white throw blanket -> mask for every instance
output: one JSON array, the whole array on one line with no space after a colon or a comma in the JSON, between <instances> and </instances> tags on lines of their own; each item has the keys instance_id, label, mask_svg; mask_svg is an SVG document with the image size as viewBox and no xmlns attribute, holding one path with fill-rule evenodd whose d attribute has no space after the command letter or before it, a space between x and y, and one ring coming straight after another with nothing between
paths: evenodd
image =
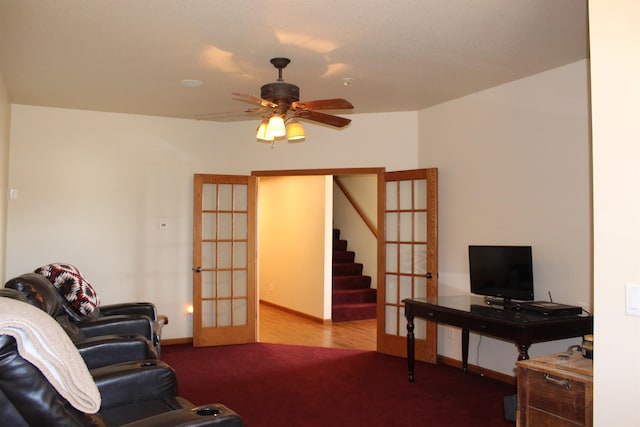
<instances>
[{"instance_id":1,"label":"white throw blanket","mask_svg":"<svg viewBox=\"0 0 640 427\"><path fill-rule=\"evenodd\" d=\"M24 302L9 298L0 297L0 334L13 336L17 343L18 351L22 357L37 367L62 396L77 409L86 413L95 413L99 410L101 403L101 397L95 383L78 351L61 327L52 317L43 311Z\"/></svg>"}]
</instances>

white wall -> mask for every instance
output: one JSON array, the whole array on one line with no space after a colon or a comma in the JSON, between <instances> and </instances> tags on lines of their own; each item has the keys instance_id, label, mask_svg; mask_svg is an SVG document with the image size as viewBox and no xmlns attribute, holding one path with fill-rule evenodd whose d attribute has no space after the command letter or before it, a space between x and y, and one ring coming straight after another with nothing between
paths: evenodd
<instances>
[{"instance_id":1,"label":"white wall","mask_svg":"<svg viewBox=\"0 0 640 427\"><path fill-rule=\"evenodd\" d=\"M2 73L0 73L0 167L1 165L0 174L0 278L4 276L5 269L6 233L6 218L8 195L8 180L9 158L10 119L10 105L7 91Z\"/></svg>"},{"instance_id":2,"label":"white wall","mask_svg":"<svg viewBox=\"0 0 640 427\"><path fill-rule=\"evenodd\" d=\"M419 115L420 167L439 167L439 295L468 293L469 287L467 246L471 244L533 245L535 298L547 300L549 290L555 301L582 306L591 312L591 251L590 156L588 94L588 65L585 60L455 100L421 111ZM518 351L513 344L484 337L478 347L479 336L471 336L469 362L512 375ZM439 327L439 353L460 360L460 334L458 329ZM529 349L532 356L562 351L581 339L535 344Z\"/></svg>"},{"instance_id":3,"label":"white wall","mask_svg":"<svg viewBox=\"0 0 640 427\"><path fill-rule=\"evenodd\" d=\"M342 131L311 124L305 125L307 139L304 143L271 145L255 143L255 122L222 123L19 105L12 105L11 123L9 187L18 189L19 198L9 202L5 281L48 262L61 261L76 264L96 287L104 303L139 300L154 301L162 313L170 316L170 323L163 331L163 338L191 337L192 330L184 312L192 297L192 205L194 173L247 174L254 170L366 167L385 167L390 170L415 168L417 147L417 113L352 115L353 123ZM159 230L161 221L168 224L167 230ZM386 125L391 120L396 126Z\"/></svg>"},{"instance_id":4,"label":"white wall","mask_svg":"<svg viewBox=\"0 0 640 427\"><path fill-rule=\"evenodd\" d=\"M299 176L295 177L259 177L258 231L259 249L258 253L259 285L259 299L321 319L331 319L330 303L325 305L325 285L331 286L330 274L325 278L325 263L331 263L325 256L325 246L331 243L325 239L325 230L331 227L331 217L326 216L325 202L327 198L326 193L332 193L331 177L321 176ZM325 311L325 306L329 306L329 313Z\"/></svg>"},{"instance_id":5,"label":"white wall","mask_svg":"<svg viewBox=\"0 0 640 427\"><path fill-rule=\"evenodd\" d=\"M594 338L594 426L640 426L640 408L637 402L637 393L640 388L640 372L636 359L640 351L640 317L625 315L625 290L628 283L640 284L640 203L638 185L640 181L640 132L638 128L638 113L640 58L637 53L640 49L640 4L634 1L614 0L590 0L589 7L593 143L594 219L594 290L596 309Z\"/></svg>"}]
</instances>

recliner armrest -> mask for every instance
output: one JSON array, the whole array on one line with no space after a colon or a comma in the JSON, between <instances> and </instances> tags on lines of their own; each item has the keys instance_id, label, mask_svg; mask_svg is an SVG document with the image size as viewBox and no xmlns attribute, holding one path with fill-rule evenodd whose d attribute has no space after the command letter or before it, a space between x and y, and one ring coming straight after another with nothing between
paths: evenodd
<instances>
[{"instance_id":1,"label":"recliner armrest","mask_svg":"<svg viewBox=\"0 0 640 427\"><path fill-rule=\"evenodd\" d=\"M66 426L73 427L96 426L99 421L91 415L82 413L74 409L54 388L38 368L20 356L15 339L8 335L0 335L0 392L2 396L0 404L7 406L1 412L4 417L0 420L2 424L14 426L27 424L33 426ZM14 406L14 410L10 411L10 405Z\"/></svg>"},{"instance_id":2,"label":"recliner armrest","mask_svg":"<svg viewBox=\"0 0 640 427\"><path fill-rule=\"evenodd\" d=\"M232 410L221 404L217 403L202 405L194 408L175 410L150 417L142 419L138 421L126 424L121 427L170 427L178 426L201 427L210 426L243 427L243 422L240 416Z\"/></svg>"},{"instance_id":3,"label":"recliner armrest","mask_svg":"<svg viewBox=\"0 0 640 427\"><path fill-rule=\"evenodd\" d=\"M89 370L109 365L157 358L156 351L148 339L139 335L130 335L126 336L116 335L109 335L105 336L92 337L74 342L79 351Z\"/></svg>"},{"instance_id":4,"label":"recliner armrest","mask_svg":"<svg viewBox=\"0 0 640 427\"><path fill-rule=\"evenodd\" d=\"M101 314L105 316L120 315L124 314L126 315L131 314L146 315L152 320L157 320L157 311L155 305L149 302L136 302L134 303L122 303L106 305L101 305L99 308Z\"/></svg>"},{"instance_id":5,"label":"recliner armrest","mask_svg":"<svg viewBox=\"0 0 640 427\"><path fill-rule=\"evenodd\" d=\"M154 359L135 362L130 362L101 367L90 371L99 390L102 398L101 411L109 408L154 400L175 399L177 388L176 376L174 370L167 364L160 360Z\"/></svg>"},{"instance_id":6,"label":"recliner armrest","mask_svg":"<svg viewBox=\"0 0 640 427\"><path fill-rule=\"evenodd\" d=\"M140 335L150 340L154 340L154 329L153 324L149 317L141 315L116 315L105 317L99 317L95 319L87 320L77 323L76 324L85 337L93 337L103 335Z\"/></svg>"}]
</instances>

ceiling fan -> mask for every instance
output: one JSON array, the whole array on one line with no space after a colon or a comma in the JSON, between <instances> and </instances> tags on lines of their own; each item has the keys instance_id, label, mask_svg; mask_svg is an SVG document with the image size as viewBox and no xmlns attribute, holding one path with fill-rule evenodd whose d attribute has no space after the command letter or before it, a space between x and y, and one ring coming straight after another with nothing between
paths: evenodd
<instances>
[{"instance_id":1,"label":"ceiling fan","mask_svg":"<svg viewBox=\"0 0 640 427\"><path fill-rule=\"evenodd\" d=\"M282 71L291 61L287 58L274 58L269 61L278 69L278 78L276 82L266 84L261 87L261 98L247 94L233 93L233 95L247 101L256 103L261 106L244 111L251 113L265 112L256 136L258 140L272 143L277 139L286 137L290 141L298 141L304 139L304 132L301 125L297 122L297 118L313 121L340 128L349 124L351 120L338 116L317 111L324 110L353 109L353 105L349 101L342 99L330 99L306 101L299 101L299 87L293 84L285 82L282 77Z\"/></svg>"}]
</instances>

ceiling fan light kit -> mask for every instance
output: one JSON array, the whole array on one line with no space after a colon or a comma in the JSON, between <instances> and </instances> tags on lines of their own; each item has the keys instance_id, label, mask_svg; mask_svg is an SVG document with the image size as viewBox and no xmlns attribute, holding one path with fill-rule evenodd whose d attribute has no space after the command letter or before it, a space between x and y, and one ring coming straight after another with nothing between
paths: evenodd
<instances>
[{"instance_id":1,"label":"ceiling fan light kit","mask_svg":"<svg viewBox=\"0 0 640 427\"><path fill-rule=\"evenodd\" d=\"M272 115L269 119L266 131L267 138L278 138L282 137L286 135L286 131L285 127L284 120L281 116L276 115Z\"/></svg>"},{"instance_id":2,"label":"ceiling fan light kit","mask_svg":"<svg viewBox=\"0 0 640 427\"><path fill-rule=\"evenodd\" d=\"M296 118L314 121L336 127L341 128L349 124L352 120L341 117L316 111L321 110L353 109L353 105L349 101L342 99L332 99L305 101L299 101L299 87L283 81L282 71L291 61L287 58L274 58L270 61L278 70L278 78L276 82L266 84L261 87L261 99L247 94L232 93L233 95L241 97L252 102L258 103L261 107L245 110L252 113L260 111L266 112L257 130L256 139L260 142L268 142L272 144L277 140L286 138L291 142L298 142L305 139L304 129Z\"/></svg>"},{"instance_id":3,"label":"ceiling fan light kit","mask_svg":"<svg viewBox=\"0 0 640 427\"><path fill-rule=\"evenodd\" d=\"M287 130L287 138L289 142L300 142L305 139L305 133L303 127L297 120L293 119L289 123Z\"/></svg>"},{"instance_id":4,"label":"ceiling fan light kit","mask_svg":"<svg viewBox=\"0 0 640 427\"><path fill-rule=\"evenodd\" d=\"M274 142L274 138L269 139L266 132L267 130L268 120L264 119L260 124L257 130L256 137L259 143L260 142L267 142L272 143Z\"/></svg>"}]
</instances>

